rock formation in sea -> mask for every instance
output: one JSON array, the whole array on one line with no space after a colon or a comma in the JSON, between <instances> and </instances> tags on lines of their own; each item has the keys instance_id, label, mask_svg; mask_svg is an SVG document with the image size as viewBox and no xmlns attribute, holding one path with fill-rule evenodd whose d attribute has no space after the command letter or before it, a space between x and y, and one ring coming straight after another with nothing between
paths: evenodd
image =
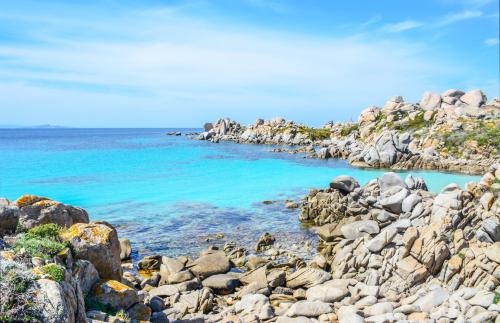
<instances>
[{"instance_id":1,"label":"rock formation in sea","mask_svg":"<svg viewBox=\"0 0 500 323\"><path fill-rule=\"evenodd\" d=\"M304 151L317 158L346 158L350 164L359 167L401 169L427 169L446 170L472 174L484 174L492 164L500 160L500 99L496 98L488 103L483 92L475 90L466 93L458 90L448 90L440 94L426 92L418 103L408 103L400 96L392 97L381 107L369 107L362 111L356 123L327 123L323 128L313 128L280 118L265 121L259 118L254 124L245 127L230 119L219 119L211 129L200 134L197 139L216 141L229 140L241 143L269 144L299 146L309 146ZM301 152L295 148L276 148L275 151Z\"/></svg>"},{"instance_id":2,"label":"rock formation in sea","mask_svg":"<svg viewBox=\"0 0 500 323\"><path fill-rule=\"evenodd\" d=\"M286 248L277 247L276 238L264 232L251 251L232 241L227 241L223 248L214 247L201 251L198 257L150 255L133 264L129 261L133 247L127 239L120 239L114 227L105 221L90 222L85 210L28 194L13 202L0 198L0 321L57 322L399 322L491 322L500 320L500 164L494 164L477 183L469 183L463 190L454 184L447 185L439 194L428 192L422 178L408 176L404 181L394 173L386 173L362 186L352 177L340 176L333 179L326 189L313 189L301 202L299 220L316 228L319 240L318 249L305 260Z\"/></svg>"}]
</instances>

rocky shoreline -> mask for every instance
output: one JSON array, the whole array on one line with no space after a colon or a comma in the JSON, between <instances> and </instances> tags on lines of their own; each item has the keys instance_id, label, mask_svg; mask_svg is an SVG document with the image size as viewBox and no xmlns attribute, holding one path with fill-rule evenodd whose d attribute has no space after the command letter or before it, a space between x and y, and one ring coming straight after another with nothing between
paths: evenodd
<instances>
[{"instance_id":1,"label":"rocky shoreline","mask_svg":"<svg viewBox=\"0 0 500 323\"><path fill-rule=\"evenodd\" d=\"M195 138L217 142L222 140L240 143L265 144L292 146L304 146L304 148L278 148L273 151L304 152L313 158L344 158L353 166L371 168L384 168L397 170L422 169L459 172L470 174L483 174L488 171L489 167L500 160L500 99L496 98L488 102L483 92L475 90L466 93L459 90L448 90L440 94L426 92L418 103L408 103L400 96L392 97L381 107L369 107L362 111L356 123L336 123L330 122L320 128L313 128L280 118L267 120L258 119L253 125L243 126L234 120L220 119L213 124L207 122L204 126L205 131Z\"/></svg>"},{"instance_id":2,"label":"rocky shoreline","mask_svg":"<svg viewBox=\"0 0 500 323\"><path fill-rule=\"evenodd\" d=\"M287 207L300 207L299 221L316 227L319 242L316 252L305 242L302 247L311 255L306 258L284 246L268 233L263 233L252 251L228 240L222 248L212 247L202 251L198 257L153 255L145 257L136 263L129 262L132 247L127 239L120 239L114 227L106 222L90 222L86 210L36 196L26 195L13 202L0 198L0 321L55 322L359 322L500 322L500 164L494 164L478 183L469 183L463 190L451 183L438 194L428 192L422 179L409 176L403 181L395 173L387 173L361 187L352 176L340 176L333 179L327 189L313 189L298 206L290 202Z\"/></svg>"}]
</instances>

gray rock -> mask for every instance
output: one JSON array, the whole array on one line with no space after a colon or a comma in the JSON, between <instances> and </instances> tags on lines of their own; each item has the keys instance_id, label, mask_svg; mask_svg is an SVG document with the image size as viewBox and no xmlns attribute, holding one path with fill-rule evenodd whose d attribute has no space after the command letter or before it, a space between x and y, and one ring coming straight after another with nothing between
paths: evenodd
<instances>
[{"instance_id":1,"label":"gray rock","mask_svg":"<svg viewBox=\"0 0 500 323\"><path fill-rule=\"evenodd\" d=\"M149 295L151 296L168 297L176 294L179 293L179 289L177 286L171 285L163 285L156 288L154 288L149 291Z\"/></svg>"},{"instance_id":2,"label":"gray rock","mask_svg":"<svg viewBox=\"0 0 500 323\"><path fill-rule=\"evenodd\" d=\"M383 174L384 175L379 178L378 179L378 183L382 194L394 186L403 188L407 188L406 184L405 183L396 173L392 172L388 172Z\"/></svg>"},{"instance_id":3,"label":"gray rock","mask_svg":"<svg viewBox=\"0 0 500 323\"><path fill-rule=\"evenodd\" d=\"M267 297L261 294L249 294L243 296L240 301L237 302L234 307L236 313L243 317L247 316L252 318L255 316L262 320L270 319L275 315Z\"/></svg>"},{"instance_id":4,"label":"gray rock","mask_svg":"<svg viewBox=\"0 0 500 323\"><path fill-rule=\"evenodd\" d=\"M83 296L80 291L69 283L64 281L60 283L47 279L40 279L36 281L36 286L39 291L36 295L37 303L42 305L41 311L42 321L47 323L72 322L81 322L85 321L85 312L83 300Z\"/></svg>"},{"instance_id":5,"label":"gray rock","mask_svg":"<svg viewBox=\"0 0 500 323\"><path fill-rule=\"evenodd\" d=\"M474 296L468 300L469 304L477 306L480 306L484 308L487 308L492 304L495 297L495 294L492 292L481 290Z\"/></svg>"},{"instance_id":6,"label":"gray rock","mask_svg":"<svg viewBox=\"0 0 500 323\"><path fill-rule=\"evenodd\" d=\"M226 274L218 274L209 277L202 281L202 285L205 287L210 288L219 294L228 294L232 292L239 284L239 280L233 276Z\"/></svg>"},{"instance_id":7,"label":"gray rock","mask_svg":"<svg viewBox=\"0 0 500 323\"><path fill-rule=\"evenodd\" d=\"M382 302L366 307L364 310L365 316L373 316L380 315L392 312L394 308L391 302Z\"/></svg>"},{"instance_id":8,"label":"gray rock","mask_svg":"<svg viewBox=\"0 0 500 323\"><path fill-rule=\"evenodd\" d=\"M396 235L397 233L397 229L393 228L389 228L391 229L384 230L372 239L365 245L367 249L371 251L372 252L377 253L381 251L385 246L391 242Z\"/></svg>"},{"instance_id":9,"label":"gray rock","mask_svg":"<svg viewBox=\"0 0 500 323\"><path fill-rule=\"evenodd\" d=\"M19 216L19 209L17 205L13 203L6 199L0 198L0 237L6 234L15 232L16 228L18 224Z\"/></svg>"},{"instance_id":10,"label":"gray rock","mask_svg":"<svg viewBox=\"0 0 500 323\"><path fill-rule=\"evenodd\" d=\"M122 260L126 260L130 259L132 249L131 251L131 249L130 240L125 238L119 238L120 246L120 259Z\"/></svg>"},{"instance_id":11,"label":"gray rock","mask_svg":"<svg viewBox=\"0 0 500 323\"><path fill-rule=\"evenodd\" d=\"M422 201L422 197L419 195L415 193L413 193L409 195L403 200L402 207L401 205L402 212L411 212L415 206L416 205Z\"/></svg>"},{"instance_id":12,"label":"gray rock","mask_svg":"<svg viewBox=\"0 0 500 323\"><path fill-rule=\"evenodd\" d=\"M449 295L447 291L441 287L434 286L432 287L436 287L430 291L425 295L417 300L413 305L419 306L421 310L426 312L430 312L434 307L439 306L448 299Z\"/></svg>"},{"instance_id":13,"label":"gray rock","mask_svg":"<svg viewBox=\"0 0 500 323\"><path fill-rule=\"evenodd\" d=\"M152 296L149 300L148 306L151 308L153 312L158 312L163 311L166 307L165 303L164 303L163 299L158 296Z\"/></svg>"},{"instance_id":14,"label":"gray rock","mask_svg":"<svg viewBox=\"0 0 500 323\"><path fill-rule=\"evenodd\" d=\"M287 316L294 317L298 316L313 317L317 317L323 314L330 313L333 311L330 305L326 303L319 301L313 301L303 300L295 303L290 307L286 313Z\"/></svg>"},{"instance_id":15,"label":"gray rock","mask_svg":"<svg viewBox=\"0 0 500 323\"><path fill-rule=\"evenodd\" d=\"M479 107L484 104L487 100L486 95L480 90L475 89L477 90L473 90L466 93L460 97L460 101L461 101L471 106Z\"/></svg>"},{"instance_id":16,"label":"gray rock","mask_svg":"<svg viewBox=\"0 0 500 323\"><path fill-rule=\"evenodd\" d=\"M363 221L357 221L347 224L346 224L341 227L341 231L345 238L353 240L363 236L366 236L379 233L380 229L377 222L372 220L367 220Z\"/></svg>"},{"instance_id":17,"label":"gray rock","mask_svg":"<svg viewBox=\"0 0 500 323\"><path fill-rule=\"evenodd\" d=\"M313 286L318 285L326 281L331 279L331 274L323 270L309 267L304 268L300 269L291 274L287 277L286 286L290 288L294 288L303 287L309 288Z\"/></svg>"},{"instance_id":18,"label":"gray rock","mask_svg":"<svg viewBox=\"0 0 500 323\"><path fill-rule=\"evenodd\" d=\"M381 199L379 202L381 206L390 211L394 213L398 214L402 212L402 204L404 200L409 194L409 190L405 188L394 187L390 190L388 190L384 193L390 195Z\"/></svg>"},{"instance_id":19,"label":"gray rock","mask_svg":"<svg viewBox=\"0 0 500 323\"><path fill-rule=\"evenodd\" d=\"M203 278L216 274L219 274L228 272L230 268L230 263L228 259L223 251L210 251L208 252L192 262L188 267L196 274Z\"/></svg>"},{"instance_id":20,"label":"gray rock","mask_svg":"<svg viewBox=\"0 0 500 323\"><path fill-rule=\"evenodd\" d=\"M75 264L73 271L73 275L75 280L79 283L81 289L84 296L87 296L90 292L92 288L99 280L99 275L96 269L92 263L88 260L78 259Z\"/></svg>"},{"instance_id":21,"label":"gray rock","mask_svg":"<svg viewBox=\"0 0 500 323\"><path fill-rule=\"evenodd\" d=\"M306 297L308 301L320 301L328 303L332 303L345 297L350 292L345 288L332 286L325 283L326 284L317 285L310 288L306 291Z\"/></svg>"},{"instance_id":22,"label":"gray rock","mask_svg":"<svg viewBox=\"0 0 500 323\"><path fill-rule=\"evenodd\" d=\"M434 110L440 107L441 101L441 96L438 94L430 92L425 92L422 97L420 101L420 106L425 110Z\"/></svg>"},{"instance_id":23,"label":"gray rock","mask_svg":"<svg viewBox=\"0 0 500 323\"><path fill-rule=\"evenodd\" d=\"M359 184L353 177L345 175L341 175L334 178L330 183L330 188L334 189L338 189L344 193L349 193L353 191L360 186L359 185Z\"/></svg>"}]
</instances>

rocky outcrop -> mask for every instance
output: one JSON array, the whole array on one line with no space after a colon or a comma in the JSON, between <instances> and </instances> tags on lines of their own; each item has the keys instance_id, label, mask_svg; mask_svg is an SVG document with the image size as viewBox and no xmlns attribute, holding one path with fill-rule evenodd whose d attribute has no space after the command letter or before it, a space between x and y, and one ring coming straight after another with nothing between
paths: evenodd
<instances>
[{"instance_id":1,"label":"rocky outcrop","mask_svg":"<svg viewBox=\"0 0 500 323\"><path fill-rule=\"evenodd\" d=\"M391 97L382 107L369 107L362 111L356 123L328 123L322 128L312 128L279 118L266 121L258 119L254 124L244 127L228 119L218 120L213 129L200 135L198 139L211 140L215 142L222 140L231 140L239 143L272 144L292 146L305 146L301 148L276 148L272 151L284 151L292 153L307 153L309 157L324 159L333 158L347 159L350 164L358 167L404 169L433 169L476 174L483 174L492 165L500 159L500 117L500 102L498 97L488 103L485 94L479 90L466 92L452 89L439 94L430 92L425 92L419 103L408 103L400 96Z\"/></svg>"}]
</instances>

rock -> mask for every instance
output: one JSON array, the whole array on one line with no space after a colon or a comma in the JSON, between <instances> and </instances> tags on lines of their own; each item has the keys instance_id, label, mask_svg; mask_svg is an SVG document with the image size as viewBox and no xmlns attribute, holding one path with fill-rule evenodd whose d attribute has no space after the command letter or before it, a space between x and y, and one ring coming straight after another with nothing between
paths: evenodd
<instances>
[{"instance_id":1,"label":"rock","mask_svg":"<svg viewBox=\"0 0 500 323\"><path fill-rule=\"evenodd\" d=\"M130 240L125 238L121 238L119 239L120 247L120 259L123 260L129 260L131 255L131 249Z\"/></svg>"},{"instance_id":2,"label":"rock","mask_svg":"<svg viewBox=\"0 0 500 323\"><path fill-rule=\"evenodd\" d=\"M299 301L295 303L290 307L286 313L287 316L294 317L298 316L313 317L317 317L320 315L332 312L332 308L329 304L319 301L314 301L302 300L304 301Z\"/></svg>"},{"instance_id":3,"label":"rock","mask_svg":"<svg viewBox=\"0 0 500 323\"><path fill-rule=\"evenodd\" d=\"M239 284L239 280L233 276L226 274L218 274L209 277L202 281L202 285L205 287L210 288L219 294L228 294L232 292Z\"/></svg>"},{"instance_id":4,"label":"rock","mask_svg":"<svg viewBox=\"0 0 500 323\"><path fill-rule=\"evenodd\" d=\"M381 193L387 192L390 188L394 187L407 188L406 184L405 183L396 173L392 172L388 172L383 174L384 175L379 178L378 177L378 182L380 189Z\"/></svg>"},{"instance_id":5,"label":"rock","mask_svg":"<svg viewBox=\"0 0 500 323\"><path fill-rule=\"evenodd\" d=\"M396 188L384 192L390 196L383 198L379 201L381 206L390 211L394 213L398 214L402 212L402 204L405 199L409 194L409 189L396 187Z\"/></svg>"},{"instance_id":6,"label":"rock","mask_svg":"<svg viewBox=\"0 0 500 323\"><path fill-rule=\"evenodd\" d=\"M430 92L425 92L422 97L420 101L420 106L425 110L434 110L440 107L441 103L441 96L438 94Z\"/></svg>"},{"instance_id":7,"label":"rock","mask_svg":"<svg viewBox=\"0 0 500 323\"><path fill-rule=\"evenodd\" d=\"M400 276L407 282L410 287L422 281L428 277L429 273L425 267L414 258L411 256L401 259L397 264L397 271Z\"/></svg>"},{"instance_id":8,"label":"rock","mask_svg":"<svg viewBox=\"0 0 500 323\"><path fill-rule=\"evenodd\" d=\"M430 291L424 296L419 298L413 305L419 306L422 311L429 312L435 307L439 306L448 299L449 295L447 291L441 287L437 286L433 286L436 287Z\"/></svg>"},{"instance_id":9,"label":"rock","mask_svg":"<svg viewBox=\"0 0 500 323\"><path fill-rule=\"evenodd\" d=\"M225 273L229 271L230 267L230 263L228 259L223 251L209 251L188 265L188 268L194 273L202 278L208 277L212 275Z\"/></svg>"},{"instance_id":10,"label":"rock","mask_svg":"<svg viewBox=\"0 0 500 323\"><path fill-rule=\"evenodd\" d=\"M392 242L392 239L396 236L397 232L398 231L394 228L390 228L381 232L366 244L366 248L372 252L377 253L381 251L388 243Z\"/></svg>"},{"instance_id":11,"label":"rock","mask_svg":"<svg viewBox=\"0 0 500 323\"><path fill-rule=\"evenodd\" d=\"M298 203L291 201L287 201L285 204L285 208L290 209L294 209L299 208L300 205Z\"/></svg>"},{"instance_id":12,"label":"rock","mask_svg":"<svg viewBox=\"0 0 500 323\"><path fill-rule=\"evenodd\" d=\"M132 320L135 320L141 322L145 322L150 321L151 315L151 309L146 305L142 303L137 303L133 305L126 311L128 317Z\"/></svg>"},{"instance_id":13,"label":"rock","mask_svg":"<svg viewBox=\"0 0 500 323\"><path fill-rule=\"evenodd\" d=\"M133 305L139 302L139 298L136 291L132 288L117 281L113 280L104 280L106 281L101 281L94 286L91 293L91 298L95 301L101 304L106 305L117 311L123 309L128 309Z\"/></svg>"},{"instance_id":14,"label":"rock","mask_svg":"<svg viewBox=\"0 0 500 323\"><path fill-rule=\"evenodd\" d=\"M466 93L460 97L460 101L461 101L471 106L478 107L479 107L484 104L487 100L486 95L480 90L473 90Z\"/></svg>"},{"instance_id":15,"label":"rock","mask_svg":"<svg viewBox=\"0 0 500 323\"><path fill-rule=\"evenodd\" d=\"M149 291L149 295L151 296L168 297L169 297L178 293L179 293L179 288L173 285L163 285L156 288L154 288Z\"/></svg>"},{"instance_id":16,"label":"rock","mask_svg":"<svg viewBox=\"0 0 500 323\"><path fill-rule=\"evenodd\" d=\"M480 306L484 308L487 308L492 304L495 297L495 293L483 290L478 292L478 293L468 300L469 304L470 304L474 306Z\"/></svg>"},{"instance_id":17,"label":"rock","mask_svg":"<svg viewBox=\"0 0 500 323\"><path fill-rule=\"evenodd\" d=\"M337 189L344 193L349 193L353 191L357 188L359 187L359 183L352 177L350 176L342 175L334 178L330 183L330 188L335 189Z\"/></svg>"},{"instance_id":18,"label":"rock","mask_svg":"<svg viewBox=\"0 0 500 323\"><path fill-rule=\"evenodd\" d=\"M149 302L148 304L152 311L155 312L159 312L165 309L166 307L166 306L162 298L158 296L152 296L151 298L150 296Z\"/></svg>"},{"instance_id":19,"label":"rock","mask_svg":"<svg viewBox=\"0 0 500 323\"><path fill-rule=\"evenodd\" d=\"M207 132L213 129L213 124L211 123L205 123L203 126L204 131Z\"/></svg>"},{"instance_id":20,"label":"rock","mask_svg":"<svg viewBox=\"0 0 500 323\"><path fill-rule=\"evenodd\" d=\"M256 246L256 251L258 252L262 252L268 249L274 244L275 240L275 239L270 233L266 232L262 234L258 240Z\"/></svg>"},{"instance_id":21,"label":"rock","mask_svg":"<svg viewBox=\"0 0 500 323\"><path fill-rule=\"evenodd\" d=\"M364 310L365 315L368 316L373 316L380 315L392 312L394 309L392 303L388 302L382 302L366 307Z\"/></svg>"},{"instance_id":22,"label":"rock","mask_svg":"<svg viewBox=\"0 0 500 323\"><path fill-rule=\"evenodd\" d=\"M18 224L19 216L19 209L17 205L4 198L0 198L0 237L6 234L14 233Z\"/></svg>"},{"instance_id":23,"label":"rock","mask_svg":"<svg viewBox=\"0 0 500 323\"><path fill-rule=\"evenodd\" d=\"M340 300L350 293L346 288L332 286L327 283L322 284L314 286L310 288L306 291L306 297L308 301L320 301L328 303L332 303L336 301Z\"/></svg>"},{"instance_id":24,"label":"rock","mask_svg":"<svg viewBox=\"0 0 500 323\"><path fill-rule=\"evenodd\" d=\"M267 297L261 294L250 294L242 297L240 301L235 304L234 308L237 314L238 314L242 317L251 317L255 316L262 320L266 320L271 318L275 315Z\"/></svg>"},{"instance_id":25,"label":"rock","mask_svg":"<svg viewBox=\"0 0 500 323\"><path fill-rule=\"evenodd\" d=\"M366 220L364 221L357 221L347 224L346 224L341 227L341 231L345 238L353 240L363 236L370 236L368 235L379 233L380 229L377 222L372 220Z\"/></svg>"},{"instance_id":26,"label":"rock","mask_svg":"<svg viewBox=\"0 0 500 323\"><path fill-rule=\"evenodd\" d=\"M177 302L172 306L176 309L183 313L208 313L212 310L214 301L214 297L208 288L203 288L203 289L181 294Z\"/></svg>"},{"instance_id":27,"label":"rock","mask_svg":"<svg viewBox=\"0 0 500 323\"><path fill-rule=\"evenodd\" d=\"M415 193L413 193L409 195L403 200L401 207L402 212L411 212L416 205L422 201L422 197L419 195Z\"/></svg>"},{"instance_id":28,"label":"rock","mask_svg":"<svg viewBox=\"0 0 500 323\"><path fill-rule=\"evenodd\" d=\"M500 242L495 242L495 243L487 247L485 251L485 255L492 261L497 262L495 263L500 264Z\"/></svg>"},{"instance_id":29,"label":"rock","mask_svg":"<svg viewBox=\"0 0 500 323\"><path fill-rule=\"evenodd\" d=\"M150 255L152 256L147 256L143 258L139 261L137 265L139 270L150 271L155 271L159 270L162 262L162 257L159 255Z\"/></svg>"},{"instance_id":30,"label":"rock","mask_svg":"<svg viewBox=\"0 0 500 323\"><path fill-rule=\"evenodd\" d=\"M43 319L43 322L51 323L68 322L84 322L86 318L83 300L83 296L69 284L67 282L63 282L60 284L52 280L46 279L40 279L36 281L36 287L39 291L36 295L37 304L41 304L41 315Z\"/></svg>"},{"instance_id":31,"label":"rock","mask_svg":"<svg viewBox=\"0 0 500 323\"><path fill-rule=\"evenodd\" d=\"M442 93L441 95L443 98L446 97L460 98L461 96L465 94L465 92L459 90L453 89L449 89Z\"/></svg>"},{"instance_id":32,"label":"rock","mask_svg":"<svg viewBox=\"0 0 500 323\"><path fill-rule=\"evenodd\" d=\"M120 243L119 243L116 230L109 224L102 222L95 222L91 223L79 223L75 224L62 234L62 238L70 243L73 251L77 259L84 259L90 261L97 270L101 279L108 279L121 280L121 276Z\"/></svg>"},{"instance_id":33,"label":"rock","mask_svg":"<svg viewBox=\"0 0 500 323\"><path fill-rule=\"evenodd\" d=\"M306 317L301 316L297 317L289 317L281 316L276 319L276 323L314 323L314 321Z\"/></svg>"},{"instance_id":34,"label":"rock","mask_svg":"<svg viewBox=\"0 0 500 323\"><path fill-rule=\"evenodd\" d=\"M88 260L78 259L75 264L73 271L73 275L75 279L78 283L81 289L84 296L87 296L90 292L92 288L99 280L99 275L96 269L92 263Z\"/></svg>"},{"instance_id":35,"label":"rock","mask_svg":"<svg viewBox=\"0 0 500 323\"><path fill-rule=\"evenodd\" d=\"M498 218L491 217L483 221L482 225L481 226L482 231L486 233L487 235L486 239L478 239L482 241L486 240L486 241L491 243L495 242L500 241L500 222Z\"/></svg>"},{"instance_id":36,"label":"rock","mask_svg":"<svg viewBox=\"0 0 500 323\"><path fill-rule=\"evenodd\" d=\"M341 236L341 232L338 228L338 224L336 223L329 223L324 225L317 228L317 233L320 238L324 241L329 242L333 241L335 238Z\"/></svg>"},{"instance_id":37,"label":"rock","mask_svg":"<svg viewBox=\"0 0 500 323\"><path fill-rule=\"evenodd\" d=\"M337 312L338 320L339 323L363 323L365 322L362 316L359 315L358 312L357 308L354 306L341 306Z\"/></svg>"},{"instance_id":38,"label":"rock","mask_svg":"<svg viewBox=\"0 0 500 323\"><path fill-rule=\"evenodd\" d=\"M286 286L290 288L306 287L307 288L320 284L326 281L331 279L331 275L323 270L309 267L305 267L296 271L287 277Z\"/></svg>"},{"instance_id":39,"label":"rock","mask_svg":"<svg viewBox=\"0 0 500 323\"><path fill-rule=\"evenodd\" d=\"M16 200L16 203L19 208L19 226L24 229L29 229L42 224L54 223L59 226L67 228L77 223L88 223L89 221L88 215L86 211L80 208L67 205L42 197L31 195L25 195Z\"/></svg>"}]
</instances>

